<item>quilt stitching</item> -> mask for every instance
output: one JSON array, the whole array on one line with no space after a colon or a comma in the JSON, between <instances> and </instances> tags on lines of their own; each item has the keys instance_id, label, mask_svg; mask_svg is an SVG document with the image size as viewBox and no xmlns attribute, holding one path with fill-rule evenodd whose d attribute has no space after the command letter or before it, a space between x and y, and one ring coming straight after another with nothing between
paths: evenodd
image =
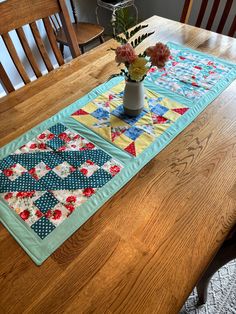
<instances>
[{"instance_id":1,"label":"quilt stitching","mask_svg":"<svg viewBox=\"0 0 236 314\"><path fill-rule=\"evenodd\" d=\"M98 96L94 100L72 114L72 117L88 127L98 134L123 150L129 153L133 156L137 156L147 148L153 141L170 127L173 122L186 113L189 108L186 106L161 96L158 94L146 89L145 104L145 108L139 116L135 117L130 117L125 115L123 107L123 97L124 83L122 82L110 90L110 91Z\"/></svg>"},{"instance_id":2,"label":"quilt stitching","mask_svg":"<svg viewBox=\"0 0 236 314\"><path fill-rule=\"evenodd\" d=\"M152 82L158 86L169 90L187 98L193 100L198 100L212 89L220 79L228 74L230 70L230 66L224 65L210 57L196 54L191 51L175 48L171 48L171 56L163 69L151 68L149 75L147 76L147 80Z\"/></svg>"},{"instance_id":3,"label":"quilt stitching","mask_svg":"<svg viewBox=\"0 0 236 314\"><path fill-rule=\"evenodd\" d=\"M120 172L123 166L109 155L81 136L77 133L68 129L63 124L59 123L38 135L38 136L16 150L14 153L0 161L0 193L11 209L15 211L24 222L42 239L46 237L64 221L71 215L71 213L84 203L116 175Z\"/></svg>"}]
</instances>

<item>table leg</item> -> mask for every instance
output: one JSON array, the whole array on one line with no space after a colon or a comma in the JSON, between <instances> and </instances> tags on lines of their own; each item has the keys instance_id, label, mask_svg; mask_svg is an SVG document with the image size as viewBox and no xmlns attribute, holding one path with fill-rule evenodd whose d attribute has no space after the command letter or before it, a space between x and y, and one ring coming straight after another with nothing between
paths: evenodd
<instances>
[{"instance_id":1,"label":"table leg","mask_svg":"<svg viewBox=\"0 0 236 314\"><path fill-rule=\"evenodd\" d=\"M97 4L95 11L96 18L97 24L100 24L99 21L98 13L99 7Z\"/></svg>"}]
</instances>

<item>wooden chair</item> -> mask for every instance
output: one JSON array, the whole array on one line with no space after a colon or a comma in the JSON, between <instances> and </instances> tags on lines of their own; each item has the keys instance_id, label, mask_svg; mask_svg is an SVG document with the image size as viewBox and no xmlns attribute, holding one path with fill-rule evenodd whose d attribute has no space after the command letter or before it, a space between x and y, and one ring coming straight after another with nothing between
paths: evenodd
<instances>
[{"instance_id":1,"label":"wooden chair","mask_svg":"<svg viewBox=\"0 0 236 314\"><path fill-rule=\"evenodd\" d=\"M48 72L54 70L54 68L39 31L36 21L41 20L42 19L44 27L52 49L52 51L59 66L64 65L64 60L59 48L58 47L55 35L51 24L49 18L52 14L59 14L61 22L65 31L65 35L69 44L72 56L76 57L80 55L80 51L76 40L76 36L71 25L68 11L64 0L21 0L19 5L19 0L10 0L0 3L0 10L1 14L0 23L0 34L11 58L24 84L30 83L30 79L23 64L20 59L13 42L9 34L10 31L15 30L22 47L31 67L37 78L43 75L35 57L31 49L24 30L22 26L29 25L36 45ZM14 88L1 63L0 64L0 79L8 93L12 92Z\"/></svg>"},{"instance_id":2,"label":"wooden chair","mask_svg":"<svg viewBox=\"0 0 236 314\"><path fill-rule=\"evenodd\" d=\"M230 13L234 0L223 0L222 4L225 4L223 12L221 16L221 18L216 31L217 33L221 33L224 29L225 25ZM211 8L210 15L207 22L206 28L207 30L211 30L213 24L218 11L219 7L221 3L221 0L214 0ZM194 1L195 0L185 0L185 1L180 21L183 23L188 23L191 13ZM201 27L205 13L206 10L208 5L209 0L201 0L201 4L195 26L200 27ZM236 15L235 15L232 23L229 30L228 35L229 36L234 37L234 36L236 32Z\"/></svg>"},{"instance_id":3,"label":"wooden chair","mask_svg":"<svg viewBox=\"0 0 236 314\"><path fill-rule=\"evenodd\" d=\"M73 0L70 0L70 3L73 15L74 22L72 24L74 31L76 35L77 41L82 53L84 53L84 47L89 43L97 39L99 39L101 44L102 43L104 42L103 34L104 32L104 28L98 24L87 23L83 22L79 22L77 16L76 11ZM58 22L57 16L52 16L51 21L54 26L55 31L57 40L60 44L60 49L62 54L63 54L65 45L67 46L69 45L67 40L65 34L64 30L62 29L59 21Z\"/></svg>"},{"instance_id":4,"label":"wooden chair","mask_svg":"<svg viewBox=\"0 0 236 314\"><path fill-rule=\"evenodd\" d=\"M207 302L207 291L209 283L211 278L214 274L217 271L222 267L229 262L234 259L236 259L236 224L228 237L225 241L222 246L205 271L202 277L196 286L199 300L198 305L201 305Z\"/></svg>"}]
</instances>

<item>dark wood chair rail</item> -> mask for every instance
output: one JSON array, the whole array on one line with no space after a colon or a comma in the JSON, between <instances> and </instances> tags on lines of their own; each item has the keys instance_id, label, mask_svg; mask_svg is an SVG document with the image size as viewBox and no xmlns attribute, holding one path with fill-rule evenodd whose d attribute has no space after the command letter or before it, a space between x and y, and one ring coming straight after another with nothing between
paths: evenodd
<instances>
[{"instance_id":1,"label":"dark wood chair rail","mask_svg":"<svg viewBox=\"0 0 236 314\"><path fill-rule=\"evenodd\" d=\"M222 33L224 29L226 23L233 5L235 3L234 0L223 0L223 4L225 3L224 9L221 16L216 32L218 33ZM209 17L208 18L206 28L207 30L211 30L220 5L221 4L221 0L214 0L214 1L211 8ZM194 0L185 0L185 1L180 21L183 23L188 23L190 17L194 2ZM201 0L201 4L200 8L195 25L197 27L201 27L209 1L207 0ZM234 37L236 30L236 15L230 27L228 34L228 36Z\"/></svg>"}]
</instances>

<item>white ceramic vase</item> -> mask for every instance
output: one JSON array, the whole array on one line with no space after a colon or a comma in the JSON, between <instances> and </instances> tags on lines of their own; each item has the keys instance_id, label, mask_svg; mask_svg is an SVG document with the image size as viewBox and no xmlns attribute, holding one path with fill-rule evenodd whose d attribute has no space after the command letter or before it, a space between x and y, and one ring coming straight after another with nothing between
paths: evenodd
<instances>
[{"instance_id":1,"label":"white ceramic vase","mask_svg":"<svg viewBox=\"0 0 236 314\"><path fill-rule=\"evenodd\" d=\"M139 115L142 111L144 107L144 87L143 82L134 82L126 81L125 89L124 90L123 105L125 113L126 114L134 117Z\"/></svg>"}]
</instances>

